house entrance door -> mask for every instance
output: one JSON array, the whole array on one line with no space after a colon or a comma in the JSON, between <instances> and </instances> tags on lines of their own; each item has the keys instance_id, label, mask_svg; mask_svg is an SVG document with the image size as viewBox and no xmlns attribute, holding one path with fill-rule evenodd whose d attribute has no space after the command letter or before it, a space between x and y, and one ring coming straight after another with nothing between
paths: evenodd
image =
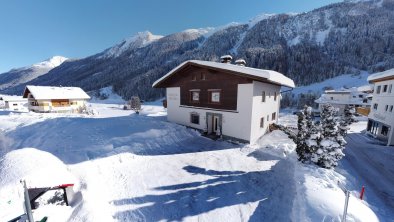
<instances>
[{"instance_id":1,"label":"house entrance door","mask_svg":"<svg viewBox=\"0 0 394 222\"><path fill-rule=\"evenodd\" d=\"M212 135L221 135L222 133L222 114L214 113L207 113L206 118L206 124L207 134Z\"/></svg>"},{"instance_id":2,"label":"house entrance door","mask_svg":"<svg viewBox=\"0 0 394 222\"><path fill-rule=\"evenodd\" d=\"M219 116L213 116L213 121L212 125L213 129L212 128L213 133L217 134L219 129Z\"/></svg>"}]
</instances>

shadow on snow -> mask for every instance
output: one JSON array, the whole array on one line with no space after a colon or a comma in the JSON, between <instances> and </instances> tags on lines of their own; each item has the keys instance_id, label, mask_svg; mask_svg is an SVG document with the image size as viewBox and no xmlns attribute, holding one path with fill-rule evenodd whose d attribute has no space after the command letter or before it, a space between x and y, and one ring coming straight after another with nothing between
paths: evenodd
<instances>
[{"instance_id":1,"label":"shadow on snow","mask_svg":"<svg viewBox=\"0 0 394 222\"><path fill-rule=\"evenodd\" d=\"M116 200L112 202L115 206L132 205L142 205L138 209L118 212L113 216L120 221L158 221L162 220L171 221L180 221L186 217L199 215L220 208L257 202L257 207L247 221L291 221L291 217L294 195L295 184L293 184L293 166L289 161L283 160L279 160L270 170L266 171L242 172L244 171L220 171L210 170L189 165L182 169L192 174L199 174L211 176L212 178L204 181L179 184L168 186L157 187L156 190L169 191L170 193L154 195L149 195L132 198ZM290 193L283 193L282 190L290 190Z\"/></svg>"}]
</instances>

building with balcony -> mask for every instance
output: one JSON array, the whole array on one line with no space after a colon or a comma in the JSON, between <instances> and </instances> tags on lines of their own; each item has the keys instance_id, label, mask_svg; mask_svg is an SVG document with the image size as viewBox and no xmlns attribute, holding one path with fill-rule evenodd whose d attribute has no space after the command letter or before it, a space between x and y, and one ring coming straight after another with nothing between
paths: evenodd
<instances>
[{"instance_id":1,"label":"building with balcony","mask_svg":"<svg viewBox=\"0 0 394 222\"><path fill-rule=\"evenodd\" d=\"M368 77L368 81L374 85L374 89L373 96L371 104L371 111L368 116L367 132L377 138L384 141L387 145L392 146L394 145L394 109L393 111L394 103L394 91L393 87L394 83L394 68L380 73L373 74Z\"/></svg>"},{"instance_id":2,"label":"building with balcony","mask_svg":"<svg viewBox=\"0 0 394 222\"><path fill-rule=\"evenodd\" d=\"M28 110L36 112L49 112L62 113L66 112L75 113L81 112L85 107L86 101L90 99L90 96L85 93L81 88L77 87L64 87L42 86L36 86L28 85L25 89L23 94L23 98L27 98L28 102Z\"/></svg>"},{"instance_id":3,"label":"building with balcony","mask_svg":"<svg viewBox=\"0 0 394 222\"><path fill-rule=\"evenodd\" d=\"M320 98L314 101L319 104L319 108L320 112L323 104L329 104L338 109L338 115L342 115L346 106L352 106L356 108L356 110L362 110L364 115L368 115L368 111L371 105L372 96L371 98L372 87L368 85L364 86L347 89L331 90L326 90L324 94L322 94Z\"/></svg>"}]
</instances>

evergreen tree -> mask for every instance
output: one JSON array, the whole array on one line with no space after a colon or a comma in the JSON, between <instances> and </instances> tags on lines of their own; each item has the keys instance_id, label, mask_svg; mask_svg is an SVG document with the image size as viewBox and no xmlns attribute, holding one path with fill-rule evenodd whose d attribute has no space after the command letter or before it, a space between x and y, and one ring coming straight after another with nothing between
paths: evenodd
<instances>
[{"instance_id":1,"label":"evergreen tree","mask_svg":"<svg viewBox=\"0 0 394 222\"><path fill-rule=\"evenodd\" d=\"M348 126L353 123L358 121L355 118L355 111L356 113L354 106L350 105L346 105L344 111L344 113L340 120L338 129L339 128L340 133L344 138L347 134L347 130L350 128Z\"/></svg>"},{"instance_id":2,"label":"evergreen tree","mask_svg":"<svg viewBox=\"0 0 394 222\"><path fill-rule=\"evenodd\" d=\"M311 160L313 153L315 153L318 146L319 137L319 133L313 120L312 115L312 107L305 106L303 110L298 114L298 124L297 126L298 130L296 144L297 145L296 150L299 160L304 163L308 163L312 161Z\"/></svg>"},{"instance_id":3,"label":"evergreen tree","mask_svg":"<svg viewBox=\"0 0 394 222\"><path fill-rule=\"evenodd\" d=\"M343 150L346 142L338 129L338 125L337 121L335 117L336 111L334 107L333 108L330 104L326 104L322 106L321 119L321 128L322 132L321 135L322 137L318 148L315 153L314 162L318 165L325 168L331 168L337 166L337 162L344 156Z\"/></svg>"}]
</instances>

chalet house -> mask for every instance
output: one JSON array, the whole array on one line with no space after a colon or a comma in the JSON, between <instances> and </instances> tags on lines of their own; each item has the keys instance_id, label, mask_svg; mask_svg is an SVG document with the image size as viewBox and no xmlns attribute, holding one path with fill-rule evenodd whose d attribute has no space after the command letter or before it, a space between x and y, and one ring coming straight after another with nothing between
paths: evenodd
<instances>
[{"instance_id":1,"label":"chalet house","mask_svg":"<svg viewBox=\"0 0 394 222\"><path fill-rule=\"evenodd\" d=\"M245 67L245 62L242 60L237 60L235 65L228 62L232 59L225 57L222 63L207 61L191 60L184 62L156 81L152 86L156 88L166 88L168 121L173 122L201 130L208 134L220 135L227 139L234 139L240 141L253 143L267 132L269 124L276 122L278 118L280 99L280 92L281 86L295 88L294 82L282 74L274 71Z\"/></svg>"},{"instance_id":2,"label":"chalet house","mask_svg":"<svg viewBox=\"0 0 394 222\"><path fill-rule=\"evenodd\" d=\"M364 108L368 111L371 103L371 95L372 89L368 84L367 86L358 87L358 88L354 87L349 89L329 90L326 90L324 94L322 94L320 98L314 101L319 104L319 110L321 111L323 104L329 104L338 110L338 115L342 115L346 106L352 106L356 108Z\"/></svg>"},{"instance_id":3,"label":"chalet house","mask_svg":"<svg viewBox=\"0 0 394 222\"><path fill-rule=\"evenodd\" d=\"M21 96L16 96L0 95L0 107L11 111L23 111L27 112L28 110L28 103L27 99L26 99Z\"/></svg>"},{"instance_id":4,"label":"chalet house","mask_svg":"<svg viewBox=\"0 0 394 222\"><path fill-rule=\"evenodd\" d=\"M28 98L28 110L36 112L80 112L85 106L85 102L91 98L79 87L64 87L42 86L37 86L27 85L24 91L23 98Z\"/></svg>"},{"instance_id":5,"label":"chalet house","mask_svg":"<svg viewBox=\"0 0 394 222\"><path fill-rule=\"evenodd\" d=\"M394 84L394 68L383 72L374 74L369 76L368 79L369 83L374 84L374 89L373 96L371 104L371 111L368 116L367 132L391 146L394 145L394 92L393 86Z\"/></svg>"}]
</instances>

